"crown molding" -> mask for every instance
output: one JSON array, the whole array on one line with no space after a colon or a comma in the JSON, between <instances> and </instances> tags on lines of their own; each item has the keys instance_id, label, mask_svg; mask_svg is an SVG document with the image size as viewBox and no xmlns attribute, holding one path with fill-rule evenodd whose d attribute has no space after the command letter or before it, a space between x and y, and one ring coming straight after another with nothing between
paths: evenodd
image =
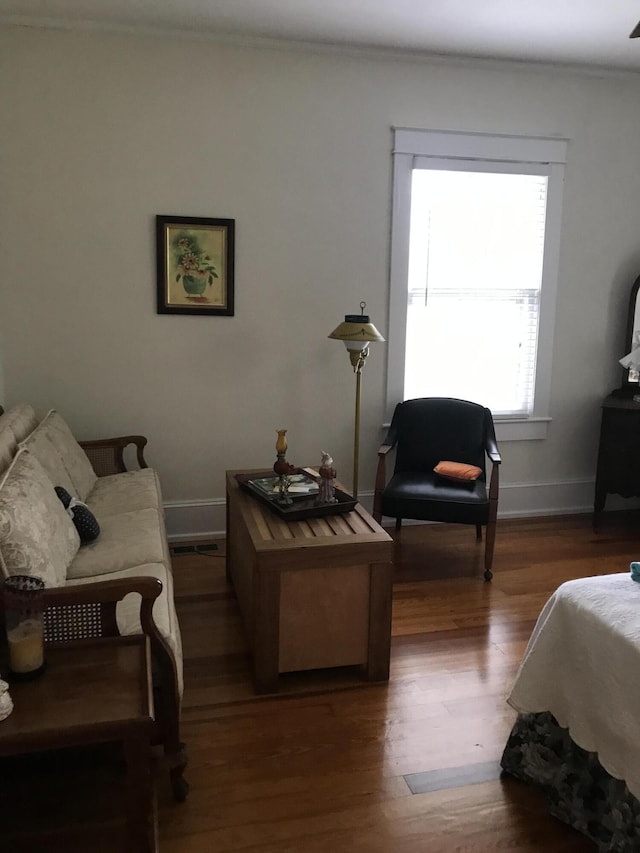
<instances>
[{"instance_id":1,"label":"crown molding","mask_svg":"<svg viewBox=\"0 0 640 853\"><path fill-rule=\"evenodd\" d=\"M153 27L142 24L127 24L80 19L72 21L51 17L7 14L0 13L0 27L77 32L84 32L154 38L178 38L188 41L205 41L235 48L324 55L336 55L354 58L393 62L407 62L502 70L507 66L512 71L547 73L551 72L600 78L637 79L640 69L625 68L606 65L536 60L524 60L506 57L490 57L454 54L388 47L362 46L349 43L340 43L277 38L247 35L212 30L169 27Z\"/></svg>"}]
</instances>

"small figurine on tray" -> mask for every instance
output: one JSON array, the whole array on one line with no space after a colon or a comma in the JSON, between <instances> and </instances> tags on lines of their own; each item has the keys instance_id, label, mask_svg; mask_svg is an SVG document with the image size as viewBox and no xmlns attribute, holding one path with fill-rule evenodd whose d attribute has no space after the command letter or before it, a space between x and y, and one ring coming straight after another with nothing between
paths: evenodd
<instances>
[{"instance_id":1,"label":"small figurine on tray","mask_svg":"<svg viewBox=\"0 0 640 853\"><path fill-rule=\"evenodd\" d=\"M324 451L321 451L322 460L318 471L320 479L319 482L319 492L317 500L318 503L336 503L334 480L336 476L336 471L333 467L333 460L330 454Z\"/></svg>"}]
</instances>

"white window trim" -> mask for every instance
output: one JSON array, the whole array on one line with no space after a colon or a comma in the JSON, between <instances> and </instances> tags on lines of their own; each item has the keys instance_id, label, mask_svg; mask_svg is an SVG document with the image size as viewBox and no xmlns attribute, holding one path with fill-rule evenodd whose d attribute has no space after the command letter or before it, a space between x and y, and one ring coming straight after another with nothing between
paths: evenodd
<instances>
[{"instance_id":1,"label":"white window trim","mask_svg":"<svg viewBox=\"0 0 640 853\"><path fill-rule=\"evenodd\" d=\"M538 164L548 164L547 212L537 354L534 405L531 418L495 420L498 440L524 440L545 438L550 420L550 406L552 355L555 321L564 176L568 145L567 139L394 128L392 226L391 230L389 328L387 356L387 379L386 420L390 420L395 407L403 398L405 349L412 171L422 157Z\"/></svg>"}]
</instances>

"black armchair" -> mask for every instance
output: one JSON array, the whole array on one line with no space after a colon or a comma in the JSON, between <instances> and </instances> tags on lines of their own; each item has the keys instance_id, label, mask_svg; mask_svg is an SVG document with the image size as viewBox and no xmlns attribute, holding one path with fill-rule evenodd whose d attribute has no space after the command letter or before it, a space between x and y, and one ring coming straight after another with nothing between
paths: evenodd
<instances>
[{"instance_id":1,"label":"black armchair","mask_svg":"<svg viewBox=\"0 0 640 853\"><path fill-rule=\"evenodd\" d=\"M484 579L491 581L499 487L498 468L501 461L491 411L479 404L452 398L423 398L404 401L396 406L390 428L383 445L379 449L374 501L374 518L380 523L383 515L396 518L396 529L400 528L402 518L476 525L477 539L482 539L482 525L487 525L484 566ZM441 460L471 464L481 469L481 473L476 480L458 482L441 477L432 470ZM394 447L396 451L395 469L390 481L386 483L386 456ZM486 455L492 462L489 489L486 484Z\"/></svg>"}]
</instances>

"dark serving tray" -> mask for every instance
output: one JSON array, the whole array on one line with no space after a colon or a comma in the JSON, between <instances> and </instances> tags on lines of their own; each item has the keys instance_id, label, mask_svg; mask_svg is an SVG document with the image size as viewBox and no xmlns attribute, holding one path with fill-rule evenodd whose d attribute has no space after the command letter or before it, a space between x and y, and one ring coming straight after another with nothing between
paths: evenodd
<instances>
[{"instance_id":1,"label":"dark serving tray","mask_svg":"<svg viewBox=\"0 0 640 853\"><path fill-rule=\"evenodd\" d=\"M293 502L290 506L281 506L276 501L276 496L271 497L250 481L274 476L274 471L270 470L244 474L235 474L236 479L242 488L256 498L285 521L297 521L312 518L346 513L352 511L358 502L356 498L336 487L335 491L336 503L326 504L316 504L316 496L292 496ZM305 475L311 480L317 480L302 468L296 468L292 473Z\"/></svg>"}]
</instances>

